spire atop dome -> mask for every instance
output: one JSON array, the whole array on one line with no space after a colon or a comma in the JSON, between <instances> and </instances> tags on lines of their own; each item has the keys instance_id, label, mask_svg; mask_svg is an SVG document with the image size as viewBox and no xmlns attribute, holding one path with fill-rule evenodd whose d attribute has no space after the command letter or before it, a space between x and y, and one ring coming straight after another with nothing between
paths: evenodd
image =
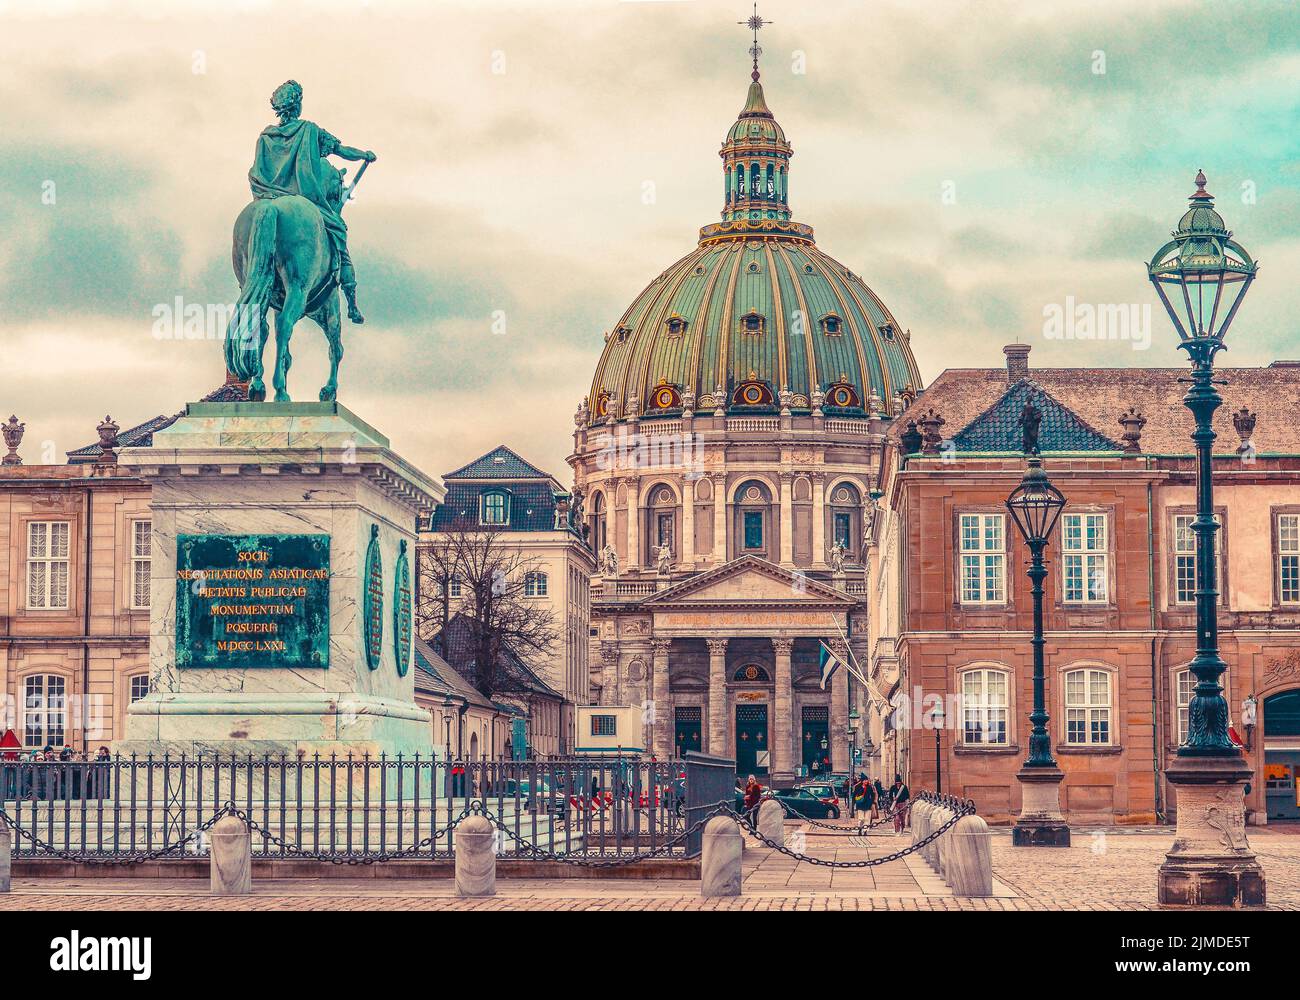
<instances>
[{"instance_id":1,"label":"spire atop dome","mask_svg":"<svg viewBox=\"0 0 1300 1000\"><path fill-rule=\"evenodd\" d=\"M757 4L755 1L752 16L743 22L736 22L748 27L753 32L753 42L749 51L752 58L752 69L751 78L756 85L761 77L758 66L758 60L763 51L758 41L758 32L766 25L774 23L770 21L766 21L757 13ZM761 87L758 93L761 100Z\"/></svg>"}]
</instances>

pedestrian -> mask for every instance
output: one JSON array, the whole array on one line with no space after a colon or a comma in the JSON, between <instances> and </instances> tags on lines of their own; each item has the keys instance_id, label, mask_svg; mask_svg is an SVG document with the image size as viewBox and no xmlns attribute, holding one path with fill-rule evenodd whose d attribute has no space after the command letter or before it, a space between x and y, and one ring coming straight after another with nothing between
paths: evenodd
<instances>
[{"instance_id":1,"label":"pedestrian","mask_svg":"<svg viewBox=\"0 0 1300 1000\"><path fill-rule=\"evenodd\" d=\"M876 793L877 805L884 806L886 798L886 792L879 777L874 780L874 786Z\"/></svg>"},{"instance_id":2,"label":"pedestrian","mask_svg":"<svg viewBox=\"0 0 1300 1000\"><path fill-rule=\"evenodd\" d=\"M895 835L900 836L907 824L910 795L910 791L902 779L901 774L896 774L893 786L893 793L894 823Z\"/></svg>"},{"instance_id":3,"label":"pedestrian","mask_svg":"<svg viewBox=\"0 0 1300 1000\"><path fill-rule=\"evenodd\" d=\"M757 825L757 812L762 796L763 788L751 773L747 778L744 790L743 809L752 824Z\"/></svg>"}]
</instances>

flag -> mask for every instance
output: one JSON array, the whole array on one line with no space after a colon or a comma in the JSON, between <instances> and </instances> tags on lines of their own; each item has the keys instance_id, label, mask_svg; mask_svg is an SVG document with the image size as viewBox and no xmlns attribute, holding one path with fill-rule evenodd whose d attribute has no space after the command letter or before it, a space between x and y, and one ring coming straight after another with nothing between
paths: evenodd
<instances>
[{"instance_id":1,"label":"flag","mask_svg":"<svg viewBox=\"0 0 1300 1000\"><path fill-rule=\"evenodd\" d=\"M825 690L832 675L840 666L845 666L844 662L821 641L819 641L820 651L820 689Z\"/></svg>"}]
</instances>

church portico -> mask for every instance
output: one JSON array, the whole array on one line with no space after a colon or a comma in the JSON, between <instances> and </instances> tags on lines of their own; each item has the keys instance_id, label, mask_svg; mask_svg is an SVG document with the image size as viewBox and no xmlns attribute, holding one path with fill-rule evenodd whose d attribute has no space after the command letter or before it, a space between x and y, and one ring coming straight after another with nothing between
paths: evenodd
<instances>
[{"instance_id":1,"label":"church portico","mask_svg":"<svg viewBox=\"0 0 1300 1000\"><path fill-rule=\"evenodd\" d=\"M746 557L637 601L627 621L603 647L605 664L627 678L640 678L643 665L649 675L644 681L648 744L662 760L694 749L737 759L737 767L779 782L793 780L802 768L847 770L847 679L837 673L824 691L820 685L820 642L846 656L842 637L853 599L830 586L801 577L769 561Z\"/></svg>"}]
</instances>

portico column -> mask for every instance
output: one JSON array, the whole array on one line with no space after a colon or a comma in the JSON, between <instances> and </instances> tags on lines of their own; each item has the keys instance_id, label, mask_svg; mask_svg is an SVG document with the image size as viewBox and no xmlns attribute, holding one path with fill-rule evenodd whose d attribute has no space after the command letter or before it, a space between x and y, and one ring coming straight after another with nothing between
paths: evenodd
<instances>
[{"instance_id":1,"label":"portico column","mask_svg":"<svg viewBox=\"0 0 1300 1000\"><path fill-rule=\"evenodd\" d=\"M787 472L781 472L780 477L780 565L787 567L793 567L793 552L792 541L793 537L792 512L792 474Z\"/></svg>"},{"instance_id":2,"label":"portico column","mask_svg":"<svg viewBox=\"0 0 1300 1000\"><path fill-rule=\"evenodd\" d=\"M792 777L794 772L792 750L793 740L792 651L794 640L790 638L773 638L775 658L774 734L773 738L771 775L773 779Z\"/></svg>"},{"instance_id":3,"label":"portico column","mask_svg":"<svg viewBox=\"0 0 1300 1000\"><path fill-rule=\"evenodd\" d=\"M672 740L672 708L670 704L669 683L669 652L672 642L667 639L655 639L651 641L653 657L652 699L653 703L652 748L654 754L660 761L669 759L673 753Z\"/></svg>"},{"instance_id":4,"label":"portico column","mask_svg":"<svg viewBox=\"0 0 1300 1000\"><path fill-rule=\"evenodd\" d=\"M725 475L716 473L713 477L714 519L713 554L715 566L725 564L727 547L726 533L726 506Z\"/></svg>"},{"instance_id":5,"label":"portico column","mask_svg":"<svg viewBox=\"0 0 1300 1000\"><path fill-rule=\"evenodd\" d=\"M639 507L639 477L630 477L626 478L628 504L627 517L627 568L639 568L641 564L639 540L640 540Z\"/></svg>"},{"instance_id":6,"label":"portico column","mask_svg":"<svg viewBox=\"0 0 1300 1000\"><path fill-rule=\"evenodd\" d=\"M812 561L815 566L824 566L826 561L825 520L825 473L815 472L812 475L813 487L813 507L812 511L813 523L812 527L813 545Z\"/></svg>"},{"instance_id":7,"label":"portico column","mask_svg":"<svg viewBox=\"0 0 1300 1000\"><path fill-rule=\"evenodd\" d=\"M683 477L681 492L682 504L682 535L680 547L680 563L685 568L692 568L695 559L694 518L694 491L695 481L688 477Z\"/></svg>"},{"instance_id":8,"label":"portico column","mask_svg":"<svg viewBox=\"0 0 1300 1000\"><path fill-rule=\"evenodd\" d=\"M727 639L706 639L709 655L708 726L708 751L711 755L728 756L727 747L727 730L726 665Z\"/></svg>"},{"instance_id":9,"label":"portico column","mask_svg":"<svg viewBox=\"0 0 1300 1000\"><path fill-rule=\"evenodd\" d=\"M831 749L832 770L839 772L849 771L850 766L847 741L847 732L849 712L849 700L848 695L849 677L845 669L840 669L831 679L831 703L829 715L829 728L828 739ZM848 648L843 642L837 640L830 644L833 652L845 663L850 662Z\"/></svg>"}]
</instances>

